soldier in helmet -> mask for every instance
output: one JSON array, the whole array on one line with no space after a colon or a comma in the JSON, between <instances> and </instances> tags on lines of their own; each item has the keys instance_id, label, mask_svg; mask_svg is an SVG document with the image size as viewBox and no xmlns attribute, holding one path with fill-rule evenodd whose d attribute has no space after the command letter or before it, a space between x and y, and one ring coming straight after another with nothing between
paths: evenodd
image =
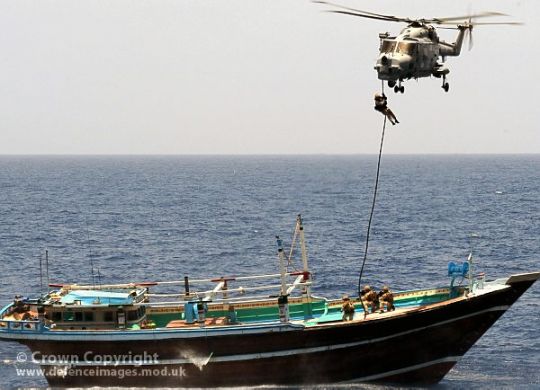
<instances>
[{"instance_id":1,"label":"soldier in helmet","mask_svg":"<svg viewBox=\"0 0 540 390\"><path fill-rule=\"evenodd\" d=\"M376 93L374 98L375 102L375 104L374 109L380 112L388 118L390 122L394 125L399 122L394 114L387 105L387 98L385 94L383 92L382 94Z\"/></svg>"},{"instance_id":2,"label":"soldier in helmet","mask_svg":"<svg viewBox=\"0 0 540 390\"><path fill-rule=\"evenodd\" d=\"M342 308L341 310L343 314L342 319L344 321L349 321L353 320L355 309L354 304L350 299L348 295L344 295L342 299L343 299Z\"/></svg>"},{"instance_id":3,"label":"soldier in helmet","mask_svg":"<svg viewBox=\"0 0 540 390\"><path fill-rule=\"evenodd\" d=\"M29 309L29 307L25 302L22 296L18 295L16 295L14 299L12 307L13 307L13 311L16 313L20 313L21 314L27 312Z\"/></svg>"},{"instance_id":4,"label":"soldier in helmet","mask_svg":"<svg viewBox=\"0 0 540 390\"><path fill-rule=\"evenodd\" d=\"M379 306L379 304L378 297L376 292L368 285L366 285L362 290L361 294L361 298L364 302L368 308L371 307L371 313L375 313Z\"/></svg>"},{"instance_id":5,"label":"soldier in helmet","mask_svg":"<svg viewBox=\"0 0 540 390\"><path fill-rule=\"evenodd\" d=\"M385 308L387 312L395 310L393 293L389 290L388 286L384 285L382 289L378 295L379 295L380 312L383 313Z\"/></svg>"}]
</instances>

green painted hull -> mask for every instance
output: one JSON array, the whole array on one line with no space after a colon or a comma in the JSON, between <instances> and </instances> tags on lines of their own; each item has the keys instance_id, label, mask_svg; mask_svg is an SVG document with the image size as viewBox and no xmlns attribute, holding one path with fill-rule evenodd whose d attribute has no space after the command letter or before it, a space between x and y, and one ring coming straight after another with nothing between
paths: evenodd
<instances>
[{"instance_id":1,"label":"green painted hull","mask_svg":"<svg viewBox=\"0 0 540 390\"><path fill-rule=\"evenodd\" d=\"M299 319L317 318L317 322L341 320L341 300L327 300L323 298L313 298L310 302L299 299L289 303L289 314L292 319ZM247 322L270 321L279 319L279 312L277 300L266 300L264 301L239 303L234 306L234 311L238 322L246 323ZM395 303L396 307L404 306L419 306L444 301L450 297L450 289L446 288L400 292L395 295ZM183 306L160 311L156 309L147 312L148 319L154 322L158 328L165 327L172 321L185 320ZM229 310L222 304L214 304L210 303L206 318L229 317ZM357 300L356 306L361 305Z\"/></svg>"}]
</instances>

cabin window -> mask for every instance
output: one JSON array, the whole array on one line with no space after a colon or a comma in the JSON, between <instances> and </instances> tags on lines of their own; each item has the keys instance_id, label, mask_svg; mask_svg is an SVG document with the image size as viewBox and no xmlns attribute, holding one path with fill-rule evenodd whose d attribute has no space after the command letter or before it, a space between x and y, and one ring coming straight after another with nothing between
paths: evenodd
<instances>
[{"instance_id":1,"label":"cabin window","mask_svg":"<svg viewBox=\"0 0 540 390\"><path fill-rule=\"evenodd\" d=\"M52 321L54 322L58 322L62 321L62 312L52 312Z\"/></svg>"},{"instance_id":2,"label":"cabin window","mask_svg":"<svg viewBox=\"0 0 540 390\"><path fill-rule=\"evenodd\" d=\"M383 53L392 53L394 50L396 46L396 42L394 41L387 40L383 40L380 51Z\"/></svg>"},{"instance_id":3,"label":"cabin window","mask_svg":"<svg viewBox=\"0 0 540 390\"><path fill-rule=\"evenodd\" d=\"M64 312L63 315L63 320L66 321L74 321L74 313L72 312Z\"/></svg>"},{"instance_id":4,"label":"cabin window","mask_svg":"<svg viewBox=\"0 0 540 390\"><path fill-rule=\"evenodd\" d=\"M82 322L83 320L83 313L81 312L76 312L74 313L75 321L78 322Z\"/></svg>"},{"instance_id":5,"label":"cabin window","mask_svg":"<svg viewBox=\"0 0 540 390\"><path fill-rule=\"evenodd\" d=\"M104 312L104 321L107 322L113 322L114 320L113 316L113 312L109 311L105 311L107 312Z\"/></svg>"},{"instance_id":6,"label":"cabin window","mask_svg":"<svg viewBox=\"0 0 540 390\"><path fill-rule=\"evenodd\" d=\"M417 44L412 42L399 42L397 51L398 53L411 55L415 52Z\"/></svg>"},{"instance_id":7,"label":"cabin window","mask_svg":"<svg viewBox=\"0 0 540 390\"><path fill-rule=\"evenodd\" d=\"M128 311L127 313L127 317L128 321L132 321L137 320L138 316L138 311L136 310L132 310L134 311Z\"/></svg>"},{"instance_id":8,"label":"cabin window","mask_svg":"<svg viewBox=\"0 0 540 390\"><path fill-rule=\"evenodd\" d=\"M84 315L84 321L86 322L90 322L94 321L94 313L92 312L85 312Z\"/></svg>"}]
</instances>

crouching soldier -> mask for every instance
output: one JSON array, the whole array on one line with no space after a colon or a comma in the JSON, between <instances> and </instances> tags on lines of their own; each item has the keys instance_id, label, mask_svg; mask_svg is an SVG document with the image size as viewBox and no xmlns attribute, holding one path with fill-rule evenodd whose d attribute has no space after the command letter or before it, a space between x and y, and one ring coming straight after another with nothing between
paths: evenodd
<instances>
[{"instance_id":1,"label":"crouching soldier","mask_svg":"<svg viewBox=\"0 0 540 390\"><path fill-rule=\"evenodd\" d=\"M343 314L342 319L344 321L349 321L353 320L354 316L355 308L354 304L350 299L348 295L344 295L342 299L343 299L342 307L341 310Z\"/></svg>"},{"instance_id":2,"label":"crouching soldier","mask_svg":"<svg viewBox=\"0 0 540 390\"><path fill-rule=\"evenodd\" d=\"M370 286L366 285L362 290L361 294L361 298L365 304L365 307L371 308L371 313L372 313L376 312L379 306L378 296L376 292L372 290Z\"/></svg>"},{"instance_id":3,"label":"crouching soldier","mask_svg":"<svg viewBox=\"0 0 540 390\"><path fill-rule=\"evenodd\" d=\"M395 310L393 293L391 292L387 286L384 286L379 294L380 313L383 313L385 308L387 312Z\"/></svg>"}]
</instances>

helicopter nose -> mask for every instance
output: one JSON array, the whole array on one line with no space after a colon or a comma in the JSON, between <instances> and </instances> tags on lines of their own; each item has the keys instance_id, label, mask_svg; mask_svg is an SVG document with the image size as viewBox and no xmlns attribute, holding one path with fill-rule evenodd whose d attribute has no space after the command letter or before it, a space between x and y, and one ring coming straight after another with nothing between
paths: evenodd
<instances>
[{"instance_id":1,"label":"helicopter nose","mask_svg":"<svg viewBox=\"0 0 540 390\"><path fill-rule=\"evenodd\" d=\"M399 67L394 64L392 58L386 55L382 55L377 61L374 68L378 73L380 79L394 79L398 73Z\"/></svg>"}]
</instances>

